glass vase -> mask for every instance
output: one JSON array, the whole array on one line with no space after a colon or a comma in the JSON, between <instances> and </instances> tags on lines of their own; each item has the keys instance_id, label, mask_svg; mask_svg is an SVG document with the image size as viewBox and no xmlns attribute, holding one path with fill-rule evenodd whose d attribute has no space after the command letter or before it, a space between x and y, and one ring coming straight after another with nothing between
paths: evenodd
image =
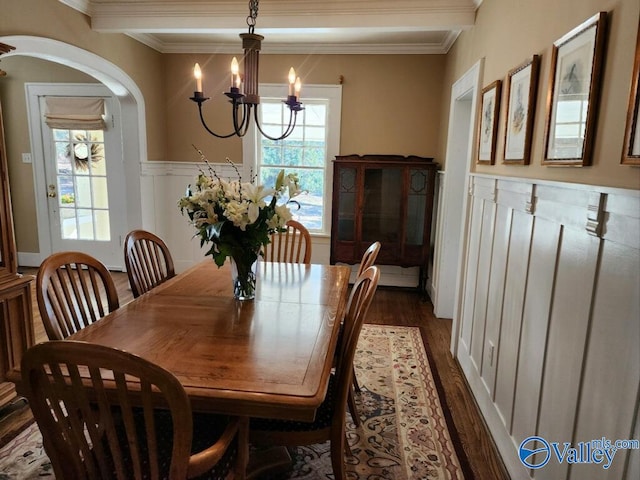
<instances>
[{"instance_id":1,"label":"glass vase","mask_svg":"<svg viewBox=\"0 0 640 480\"><path fill-rule=\"evenodd\" d=\"M241 301L254 299L255 297L257 276L256 275L258 262L256 257L241 259L237 257L229 257L230 259L232 281L234 298Z\"/></svg>"}]
</instances>

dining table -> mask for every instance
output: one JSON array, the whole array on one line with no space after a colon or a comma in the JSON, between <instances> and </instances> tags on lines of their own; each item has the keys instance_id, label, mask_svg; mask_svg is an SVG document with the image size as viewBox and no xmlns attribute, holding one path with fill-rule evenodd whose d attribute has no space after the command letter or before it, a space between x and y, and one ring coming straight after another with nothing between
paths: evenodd
<instances>
[{"instance_id":1,"label":"dining table","mask_svg":"<svg viewBox=\"0 0 640 480\"><path fill-rule=\"evenodd\" d=\"M211 259L206 259L72 335L67 339L90 342L117 348L140 356L172 372L184 387L195 411L292 420L312 421L326 394L340 327L347 300L350 268L346 266L268 262L259 260L257 267L257 286L255 299L242 301L234 299L230 270L226 264L219 269ZM20 377L18 368L10 375L20 391Z\"/></svg>"}]
</instances>

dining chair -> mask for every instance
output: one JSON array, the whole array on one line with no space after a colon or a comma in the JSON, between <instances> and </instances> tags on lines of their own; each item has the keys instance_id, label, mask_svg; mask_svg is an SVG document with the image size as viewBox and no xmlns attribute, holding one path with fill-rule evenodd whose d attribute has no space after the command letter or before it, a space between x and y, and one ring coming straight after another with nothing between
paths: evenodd
<instances>
[{"instance_id":1,"label":"dining chair","mask_svg":"<svg viewBox=\"0 0 640 480\"><path fill-rule=\"evenodd\" d=\"M263 256L265 261L310 264L312 249L310 234L304 225L294 220L289 220L286 224L283 232L278 232L271 235L269 244L264 247Z\"/></svg>"},{"instance_id":2,"label":"dining chair","mask_svg":"<svg viewBox=\"0 0 640 480\"><path fill-rule=\"evenodd\" d=\"M117 291L112 277L107 269L99 260L85 253L71 251L52 254L43 261L36 275L36 294L39 311L49 340L62 340L118 308L119 302Z\"/></svg>"},{"instance_id":3,"label":"dining chair","mask_svg":"<svg viewBox=\"0 0 640 480\"><path fill-rule=\"evenodd\" d=\"M171 254L165 242L158 236L150 232L138 229L129 232L125 239L124 253L125 261L129 282L134 298L136 298L169 279L175 276L175 269Z\"/></svg>"},{"instance_id":4,"label":"dining chair","mask_svg":"<svg viewBox=\"0 0 640 480\"><path fill-rule=\"evenodd\" d=\"M374 265L381 247L381 244L378 240L369 246L363 255L357 272L356 277L357 278L368 268Z\"/></svg>"},{"instance_id":5,"label":"dining chair","mask_svg":"<svg viewBox=\"0 0 640 480\"><path fill-rule=\"evenodd\" d=\"M58 479L176 479L195 478L205 474L207 479L244 479L248 452L248 419L207 414L194 414L183 386L172 373L136 355L110 347L91 343L66 340L41 343L29 349L22 358L21 371L25 394L43 438L43 445Z\"/></svg>"},{"instance_id":6,"label":"dining chair","mask_svg":"<svg viewBox=\"0 0 640 480\"><path fill-rule=\"evenodd\" d=\"M372 266L362 273L355 283L348 300L342 336L337 347L339 351L335 372L331 374L325 399L318 409L313 422L305 422L258 418L251 418L250 423L250 443L257 445L270 445L291 446L306 445L330 441L332 469L336 480L346 480L344 464L344 452L351 453L346 438L346 430L345 423L347 398L351 387L352 367L358 340L364 319L377 287L380 273L378 267Z\"/></svg>"},{"instance_id":7,"label":"dining chair","mask_svg":"<svg viewBox=\"0 0 640 480\"><path fill-rule=\"evenodd\" d=\"M374 265L381 247L381 243L378 240L369 246L363 255L356 275L356 279L368 268ZM353 394L353 390L349 391L348 403L348 407L353 421L356 427L360 427L360 419ZM352 371L352 379L353 387L356 392L360 393L361 389L357 379L355 369Z\"/></svg>"}]
</instances>

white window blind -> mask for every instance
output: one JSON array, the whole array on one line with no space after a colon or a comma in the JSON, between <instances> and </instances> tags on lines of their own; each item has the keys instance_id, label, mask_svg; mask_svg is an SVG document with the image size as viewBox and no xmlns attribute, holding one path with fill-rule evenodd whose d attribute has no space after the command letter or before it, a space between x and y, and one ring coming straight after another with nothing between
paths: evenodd
<instances>
[{"instance_id":1,"label":"white window blind","mask_svg":"<svg viewBox=\"0 0 640 480\"><path fill-rule=\"evenodd\" d=\"M54 128L73 130L106 130L106 125L104 119L104 99L100 98L84 97L46 97L46 104L47 110L45 114L45 121L49 127Z\"/></svg>"}]
</instances>

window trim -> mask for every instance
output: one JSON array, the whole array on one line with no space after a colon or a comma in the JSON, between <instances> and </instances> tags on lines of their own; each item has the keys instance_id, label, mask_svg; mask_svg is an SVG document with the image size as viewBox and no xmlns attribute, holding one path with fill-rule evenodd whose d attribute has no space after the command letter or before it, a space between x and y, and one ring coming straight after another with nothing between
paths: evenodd
<instances>
[{"instance_id":1,"label":"window trim","mask_svg":"<svg viewBox=\"0 0 640 480\"><path fill-rule=\"evenodd\" d=\"M327 138L326 153L326 173L324 189L324 205L323 220L324 230L311 232L311 236L330 236L331 225L332 178L333 174L332 161L339 153L340 145L341 125L342 85L303 85L301 97L302 104L307 99L319 99L328 100ZM247 133L243 138L243 176L249 179L250 171L257 172L257 154L259 142L258 131L253 121ZM283 99L287 96L287 85L281 84L259 84L261 97ZM304 178L301 183L304 189Z\"/></svg>"}]
</instances>

